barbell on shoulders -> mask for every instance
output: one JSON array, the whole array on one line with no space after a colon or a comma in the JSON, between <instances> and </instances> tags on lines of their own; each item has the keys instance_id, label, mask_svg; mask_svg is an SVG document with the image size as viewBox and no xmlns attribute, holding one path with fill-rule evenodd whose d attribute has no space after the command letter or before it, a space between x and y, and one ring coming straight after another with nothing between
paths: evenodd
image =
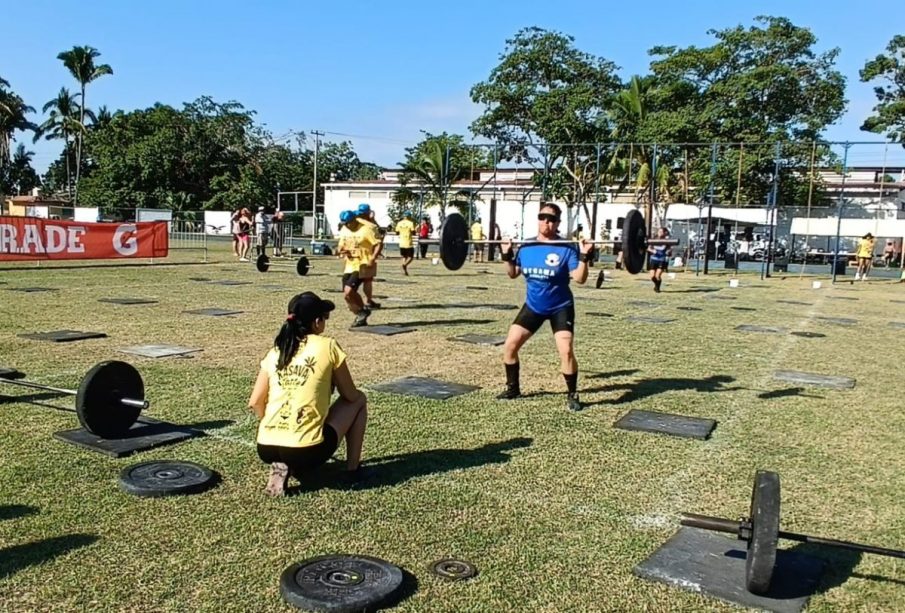
<instances>
[{"instance_id":1,"label":"barbell on shoulders","mask_svg":"<svg viewBox=\"0 0 905 613\"><path fill-rule=\"evenodd\" d=\"M510 242L514 245L539 244L579 244L581 241L560 239L550 241L526 240L514 241L492 240L469 240L467 222L461 214L451 213L446 218L440 230L439 242L440 258L446 268L450 270L459 270L468 259L468 244L500 244L504 242ZM621 241L611 239L585 241L592 244L622 244L623 258L623 266L630 274L637 274L643 270L648 246L676 246L681 242L677 239L664 239L648 238L643 214L634 208L626 215Z\"/></svg>"}]
</instances>

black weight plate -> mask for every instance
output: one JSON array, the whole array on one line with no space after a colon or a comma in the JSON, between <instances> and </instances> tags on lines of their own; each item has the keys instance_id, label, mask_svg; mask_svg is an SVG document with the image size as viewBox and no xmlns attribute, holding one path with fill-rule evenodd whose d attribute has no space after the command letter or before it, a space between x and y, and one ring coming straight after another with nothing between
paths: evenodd
<instances>
[{"instance_id":1,"label":"black weight plate","mask_svg":"<svg viewBox=\"0 0 905 613\"><path fill-rule=\"evenodd\" d=\"M298 275L303 276L307 275L309 268L309 260L304 256L299 258L297 265L297 271Z\"/></svg>"},{"instance_id":2,"label":"black weight plate","mask_svg":"<svg viewBox=\"0 0 905 613\"><path fill-rule=\"evenodd\" d=\"M431 564L429 568L436 575L446 579L458 581L468 579L474 577L477 573L476 568L470 563L462 560L452 559L441 559Z\"/></svg>"},{"instance_id":3,"label":"black weight plate","mask_svg":"<svg viewBox=\"0 0 905 613\"><path fill-rule=\"evenodd\" d=\"M645 222L642 213L636 209L631 209L624 219L622 242L623 252L623 265L630 274L637 274L643 270L646 257L647 241Z\"/></svg>"},{"instance_id":4,"label":"black weight plate","mask_svg":"<svg viewBox=\"0 0 905 613\"><path fill-rule=\"evenodd\" d=\"M465 242L468 235L467 222L461 214L451 212L446 218L440 230L439 248L441 261L448 270L459 270L467 260L468 254L468 247Z\"/></svg>"},{"instance_id":5,"label":"black weight plate","mask_svg":"<svg viewBox=\"0 0 905 613\"><path fill-rule=\"evenodd\" d=\"M150 461L126 467L121 473L119 481L121 490L140 497L158 497L199 493L209 488L215 482L215 474L209 469L201 465L189 462L157 461Z\"/></svg>"},{"instance_id":6,"label":"black weight plate","mask_svg":"<svg viewBox=\"0 0 905 613\"><path fill-rule=\"evenodd\" d=\"M336 555L327 555L311 558L288 567L282 574L280 580L281 594L287 602L303 610L338 612L372 610L391 599L402 586L403 576L400 568L388 562L368 556Z\"/></svg>"},{"instance_id":7,"label":"black weight plate","mask_svg":"<svg viewBox=\"0 0 905 613\"><path fill-rule=\"evenodd\" d=\"M603 284L605 280L605 275L604 271L601 270L598 275L595 284L596 289L600 289Z\"/></svg>"},{"instance_id":8,"label":"black weight plate","mask_svg":"<svg viewBox=\"0 0 905 613\"><path fill-rule=\"evenodd\" d=\"M746 564L746 587L750 593L765 595L769 590L775 566L780 522L780 479L778 473L760 470L756 472L750 511L751 535L748 545Z\"/></svg>"},{"instance_id":9,"label":"black weight plate","mask_svg":"<svg viewBox=\"0 0 905 613\"><path fill-rule=\"evenodd\" d=\"M76 395L76 410L79 421L84 429L104 439L120 438L125 435L139 417L142 408L122 404L119 399L125 398L144 400L144 386L140 373L130 364L120 361L106 361L96 364L82 379Z\"/></svg>"},{"instance_id":10,"label":"black weight plate","mask_svg":"<svg viewBox=\"0 0 905 613\"><path fill-rule=\"evenodd\" d=\"M270 261L269 257L265 254L260 254L257 258L255 263L256 267L259 272L268 272L270 265Z\"/></svg>"}]
</instances>

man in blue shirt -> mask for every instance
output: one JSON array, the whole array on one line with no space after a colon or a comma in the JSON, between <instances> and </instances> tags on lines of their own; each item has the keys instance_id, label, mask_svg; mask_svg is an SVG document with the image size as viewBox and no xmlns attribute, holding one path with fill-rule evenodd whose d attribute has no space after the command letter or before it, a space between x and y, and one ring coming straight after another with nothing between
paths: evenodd
<instances>
[{"instance_id":1,"label":"man in blue shirt","mask_svg":"<svg viewBox=\"0 0 905 613\"><path fill-rule=\"evenodd\" d=\"M511 241L503 240L501 247L502 260L507 264L509 278L515 278L522 274L526 280L526 301L509 330L504 346L504 361L507 383L505 391L499 395L498 399L512 399L520 396L518 351L544 322L549 320L561 362L561 369L568 388L568 409L576 411L581 409L577 391L578 365L574 354L573 341L575 314L574 301L569 285L570 279L584 285L588 275L588 260L593 244L584 240L580 241L578 250L574 244L559 244L550 242L563 240L558 233L562 210L556 204L542 203L538 216L538 234L536 238L524 244L514 257Z\"/></svg>"}]
</instances>

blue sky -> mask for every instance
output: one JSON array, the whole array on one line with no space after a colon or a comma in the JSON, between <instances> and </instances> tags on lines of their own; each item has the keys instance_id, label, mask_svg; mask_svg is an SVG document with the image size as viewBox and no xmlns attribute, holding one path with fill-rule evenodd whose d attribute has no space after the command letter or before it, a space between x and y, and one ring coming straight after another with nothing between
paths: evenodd
<instances>
[{"instance_id":1,"label":"blue sky","mask_svg":"<svg viewBox=\"0 0 905 613\"><path fill-rule=\"evenodd\" d=\"M573 0L569 2L510 1L402 2L251 2L187 0L60 2L0 0L3 56L0 73L31 106L39 108L63 86L77 87L55 55L75 45L87 44L98 48L115 73L96 82L88 90L88 107L133 110L161 102L177 106L206 94L220 101L235 100L258 112L257 118L275 135L317 129L328 132L331 140L351 140L362 158L393 167L402 157L404 147L419 141L419 130L467 133L468 124L481 112L468 98L469 87L487 77L509 38L522 27L537 26L571 34L579 48L615 62L624 78L648 69L647 50L656 44L707 45L713 41L706 30L751 23L756 14L786 16L798 25L811 28L818 38L817 51L841 47L837 68L847 77L848 112L826 135L832 140L878 140L858 128L875 103L871 87L858 81L858 72L865 60L881 52L893 35L905 32L901 0L823 1L650 1L643 3ZM41 171L59 154L60 143L32 143L28 137L25 144L36 153L35 164Z\"/></svg>"}]
</instances>

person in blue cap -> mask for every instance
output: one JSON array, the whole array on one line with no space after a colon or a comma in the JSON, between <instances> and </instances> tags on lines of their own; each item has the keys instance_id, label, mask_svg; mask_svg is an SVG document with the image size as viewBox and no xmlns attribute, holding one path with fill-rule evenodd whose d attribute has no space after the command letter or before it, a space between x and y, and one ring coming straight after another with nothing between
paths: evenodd
<instances>
[{"instance_id":1,"label":"person in blue cap","mask_svg":"<svg viewBox=\"0 0 905 613\"><path fill-rule=\"evenodd\" d=\"M367 326L367 319L370 314L370 310L364 303L358 289L362 285L361 274L362 268L370 263L374 247L381 242L375 234L371 225L361 223L354 211L347 210L340 213L340 221L344 226L339 232L338 255L345 258L345 264L342 279L342 287L347 306L356 317L351 327Z\"/></svg>"},{"instance_id":2,"label":"person in blue cap","mask_svg":"<svg viewBox=\"0 0 905 613\"><path fill-rule=\"evenodd\" d=\"M377 270L377 260L381 254L383 246L383 236L381 230L374 220L374 214L370 206L366 203L360 203L357 209L357 220L362 224L370 227L373 234L377 239L377 244L374 245L367 263L363 262L359 274L362 284L363 292L365 296L365 306L369 309L373 309L380 308L380 304L374 301L373 296L373 280L376 276Z\"/></svg>"},{"instance_id":3,"label":"person in blue cap","mask_svg":"<svg viewBox=\"0 0 905 613\"><path fill-rule=\"evenodd\" d=\"M513 279L521 275L526 279L526 300L509 329L503 348L503 359L506 375L506 388L497 399L514 399L521 395L519 377L519 350L540 328L546 321L550 323L568 392L567 403L569 410L577 411L582 409L577 391L578 365L574 352L575 302L569 286L571 280L584 285L588 275L588 263L593 243L581 239L578 249L574 244L550 243L562 239L558 232L561 215L561 208L553 203L541 203L538 219L538 235L527 242L514 255L511 241L505 238L501 245L501 256L507 267L508 276Z\"/></svg>"},{"instance_id":4,"label":"person in blue cap","mask_svg":"<svg viewBox=\"0 0 905 613\"><path fill-rule=\"evenodd\" d=\"M413 220L412 211L406 210L403 214L403 219L396 224L395 230L399 237L399 249L402 260L402 268L405 275L408 276L408 267L411 263L414 257L415 250L414 249L413 237L415 232L415 225Z\"/></svg>"}]
</instances>

